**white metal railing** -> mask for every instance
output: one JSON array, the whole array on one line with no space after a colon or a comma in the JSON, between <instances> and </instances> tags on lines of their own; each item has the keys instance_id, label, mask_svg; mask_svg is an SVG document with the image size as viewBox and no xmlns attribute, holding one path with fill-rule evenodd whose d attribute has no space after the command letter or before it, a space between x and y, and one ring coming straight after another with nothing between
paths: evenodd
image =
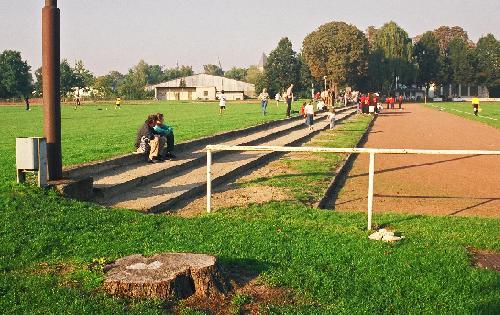
<instances>
[{"instance_id":1,"label":"white metal railing","mask_svg":"<svg viewBox=\"0 0 500 315\"><path fill-rule=\"evenodd\" d=\"M369 154L369 175L368 198L368 230L371 230L372 226L373 198L374 184L375 154L409 154L432 155L500 155L500 151L478 150L435 150L413 149L388 149L366 148L334 148L312 147L289 147L267 146L238 146L216 145L209 145L206 147L207 153L207 212L211 213L211 197L212 193L211 184L212 151L259 151L282 152L298 152L343 153Z\"/></svg>"}]
</instances>

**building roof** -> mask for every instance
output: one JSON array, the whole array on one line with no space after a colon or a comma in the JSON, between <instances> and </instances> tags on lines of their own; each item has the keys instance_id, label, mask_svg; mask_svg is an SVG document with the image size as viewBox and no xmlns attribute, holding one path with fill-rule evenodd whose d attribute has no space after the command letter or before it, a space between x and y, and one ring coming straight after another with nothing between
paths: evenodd
<instances>
[{"instance_id":1,"label":"building roof","mask_svg":"<svg viewBox=\"0 0 500 315\"><path fill-rule=\"evenodd\" d=\"M215 87L218 91L222 90L229 91L244 91L255 90L255 85L249 83L223 77L219 76L215 76L206 74L195 74L197 75L190 76L169 81L158 84L153 86L153 88L162 87L179 87L182 79L183 81L184 79L186 87Z\"/></svg>"}]
</instances>

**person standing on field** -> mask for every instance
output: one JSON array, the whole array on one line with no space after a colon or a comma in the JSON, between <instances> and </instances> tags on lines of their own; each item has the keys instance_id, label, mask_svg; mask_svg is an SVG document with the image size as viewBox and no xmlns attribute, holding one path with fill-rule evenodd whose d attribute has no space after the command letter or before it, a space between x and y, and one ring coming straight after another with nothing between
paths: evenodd
<instances>
[{"instance_id":1,"label":"person standing on field","mask_svg":"<svg viewBox=\"0 0 500 315\"><path fill-rule=\"evenodd\" d=\"M473 99L472 97L472 105L475 117L476 116L478 116L479 106L479 104L480 102L478 97L474 97Z\"/></svg>"},{"instance_id":2,"label":"person standing on field","mask_svg":"<svg viewBox=\"0 0 500 315\"><path fill-rule=\"evenodd\" d=\"M27 96L24 97L25 105L25 109L26 111L30 111L30 108L29 97Z\"/></svg>"},{"instance_id":3,"label":"person standing on field","mask_svg":"<svg viewBox=\"0 0 500 315\"><path fill-rule=\"evenodd\" d=\"M222 89L221 93L218 98L219 98L220 102L219 103L219 115L222 115L223 111L227 110L226 109L226 100L225 91L223 90Z\"/></svg>"},{"instance_id":4,"label":"person standing on field","mask_svg":"<svg viewBox=\"0 0 500 315\"><path fill-rule=\"evenodd\" d=\"M401 94L398 98L398 100L399 110L400 110L402 109L403 97Z\"/></svg>"},{"instance_id":5,"label":"person standing on field","mask_svg":"<svg viewBox=\"0 0 500 315\"><path fill-rule=\"evenodd\" d=\"M115 104L115 109L121 109L121 98L119 95L116 99Z\"/></svg>"},{"instance_id":6,"label":"person standing on field","mask_svg":"<svg viewBox=\"0 0 500 315\"><path fill-rule=\"evenodd\" d=\"M261 107L263 115L266 115L266 111L268 103L269 97L269 93L268 95L267 90L268 89L264 88L258 98L259 99L261 100Z\"/></svg>"},{"instance_id":7,"label":"person standing on field","mask_svg":"<svg viewBox=\"0 0 500 315\"><path fill-rule=\"evenodd\" d=\"M290 118L291 112L291 105L294 97L293 94L293 89L294 85L292 83L287 90L286 94L287 110L286 114L287 118Z\"/></svg>"}]
</instances>

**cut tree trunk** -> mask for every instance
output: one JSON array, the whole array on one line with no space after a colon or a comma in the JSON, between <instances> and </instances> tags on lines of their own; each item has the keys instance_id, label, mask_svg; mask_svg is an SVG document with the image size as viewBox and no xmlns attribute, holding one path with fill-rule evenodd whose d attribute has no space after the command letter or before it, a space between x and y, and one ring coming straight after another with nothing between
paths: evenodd
<instances>
[{"instance_id":1,"label":"cut tree trunk","mask_svg":"<svg viewBox=\"0 0 500 315\"><path fill-rule=\"evenodd\" d=\"M104 283L104 289L109 293L117 296L139 298L182 299L195 295L202 297L210 297L226 295L230 288L228 281L223 277L215 257L202 254L178 253L168 253L164 254L157 254L151 257L145 257L141 255L133 255L122 258L109 266Z\"/></svg>"}]
</instances>

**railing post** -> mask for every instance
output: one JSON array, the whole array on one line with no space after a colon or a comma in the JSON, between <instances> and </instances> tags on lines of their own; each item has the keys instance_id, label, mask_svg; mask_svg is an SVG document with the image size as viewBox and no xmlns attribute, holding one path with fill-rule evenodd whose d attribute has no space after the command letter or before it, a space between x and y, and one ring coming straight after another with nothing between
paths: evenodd
<instances>
[{"instance_id":1,"label":"railing post","mask_svg":"<svg viewBox=\"0 0 500 315\"><path fill-rule=\"evenodd\" d=\"M207 149L207 212L210 213L211 211L211 171L212 157L212 153L210 149Z\"/></svg>"},{"instance_id":2,"label":"railing post","mask_svg":"<svg viewBox=\"0 0 500 315\"><path fill-rule=\"evenodd\" d=\"M369 177L368 198L368 230L371 230L372 226L372 216L373 204L374 182L374 169L375 153L371 151L370 155L369 166Z\"/></svg>"}]
</instances>

